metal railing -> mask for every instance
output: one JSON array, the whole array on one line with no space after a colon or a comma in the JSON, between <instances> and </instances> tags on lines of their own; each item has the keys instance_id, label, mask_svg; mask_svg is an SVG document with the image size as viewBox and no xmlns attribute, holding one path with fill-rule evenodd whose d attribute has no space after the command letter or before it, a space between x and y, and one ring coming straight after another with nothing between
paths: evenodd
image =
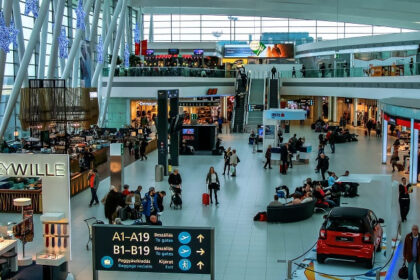
<instances>
[{"instance_id":1,"label":"metal railing","mask_svg":"<svg viewBox=\"0 0 420 280\"><path fill-rule=\"evenodd\" d=\"M339 68L335 68L327 66L323 69L303 69L296 66L294 72L293 70L287 71L280 71L278 75L282 78L334 78L357 77L370 77L393 76L409 76L420 75L420 63L415 63L411 64L410 63L406 64L380 65L374 65L367 67L355 67L349 68L345 67Z\"/></svg>"},{"instance_id":2,"label":"metal railing","mask_svg":"<svg viewBox=\"0 0 420 280\"><path fill-rule=\"evenodd\" d=\"M185 77L191 77L214 78L235 78L237 75L237 71L235 70L213 69L207 68L200 68L178 67L136 67L124 68L120 67L115 69L115 77L143 77L162 76ZM110 68L103 68L103 77L107 77L109 74Z\"/></svg>"}]
</instances>

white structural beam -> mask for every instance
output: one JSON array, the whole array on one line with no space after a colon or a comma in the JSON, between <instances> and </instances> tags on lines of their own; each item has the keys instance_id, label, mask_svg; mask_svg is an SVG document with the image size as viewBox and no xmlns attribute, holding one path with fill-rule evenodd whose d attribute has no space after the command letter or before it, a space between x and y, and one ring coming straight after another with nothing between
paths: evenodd
<instances>
[{"instance_id":1,"label":"white structural beam","mask_svg":"<svg viewBox=\"0 0 420 280\"><path fill-rule=\"evenodd\" d=\"M14 1L5 1L4 3L3 10L4 18L6 26L9 26L11 18L12 10L12 2ZM5 66L7 53L5 53L2 49L0 52L0 85L2 85L3 85L4 77ZM0 87L0 98L1 100L2 91L3 87L1 86Z\"/></svg>"},{"instance_id":2,"label":"white structural beam","mask_svg":"<svg viewBox=\"0 0 420 280\"><path fill-rule=\"evenodd\" d=\"M80 48L77 52L73 66L72 83L72 88L74 88L78 87L79 76L80 68L80 52L81 54Z\"/></svg>"},{"instance_id":3,"label":"white structural beam","mask_svg":"<svg viewBox=\"0 0 420 280\"><path fill-rule=\"evenodd\" d=\"M119 14L122 10L122 4L126 2L127 1L118 1L117 5L114 12L106 37L103 44L103 56L105 61L107 58L106 56L108 52L108 48L110 44L112 37L112 33L114 32ZM103 65L103 63L98 62L96 66L95 71L92 78L92 87L97 87L99 75Z\"/></svg>"},{"instance_id":4,"label":"white structural beam","mask_svg":"<svg viewBox=\"0 0 420 280\"><path fill-rule=\"evenodd\" d=\"M22 61L25 50L23 31L22 25L20 8L19 1L13 1L13 14L14 18L15 26L19 31L18 36L18 50L19 60ZM28 87L28 78L27 71L25 71L23 85L23 87ZM44 69L45 67L45 59L44 61ZM41 67L41 65L38 66Z\"/></svg>"},{"instance_id":5,"label":"white structural beam","mask_svg":"<svg viewBox=\"0 0 420 280\"><path fill-rule=\"evenodd\" d=\"M47 78L50 79L54 78L54 75L57 62L58 50L58 38L60 34L61 30L63 15L66 0L58 0L57 7L58 8L54 10L55 14L54 25L52 40L52 44L50 54L49 63L48 67Z\"/></svg>"},{"instance_id":6,"label":"white structural beam","mask_svg":"<svg viewBox=\"0 0 420 280\"><path fill-rule=\"evenodd\" d=\"M22 60L20 62L19 68L16 77L15 82L6 107L3 119L1 123L0 130L0 139L3 138L5 132L7 128L12 113L16 104L21 88L24 79L24 75L27 70L29 63L36 45L38 41L43 22L48 10L49 6L49 1L44 0L41 5L39 10L38 17L36 21L28 42L27 47Z\"/></svg>"},{"instance_id":7,"label":"white structural beam","mask_svg":"<svg viewBox=\"0 0 420 280\"><path fill-rule=\"evenodd\" d=\"M387 160L387 149L388 131L388 121L384 119L383 120L382 137L382 164L386 164Z\"/></svg>"},{"instance_id":8,"label":"white structural beam","mask_svg":"<svg viewBox=\"0 0 420 280\"><path fill-rule=\"evenodd\" d=\"M49 9L47 12L47 16L45 17L41 33L40 46L39 56L37 77L40 79L44 79L45 75L45 67L46 49L47 43L48 25ZM16 1L14 1L14 11L15 9L15 4L18 8L20 4ZM22 41L23 39L23 33L22 35ZM16 18L15 21L16 23Z\"/></svg>"},{"instance_id":9,"label":"white structural beam","mask_svg":"<svg viewBox=\"0 0 420 280\"><path fill-rule=\"evenodd\" d=\"M95 61L94 56L95 50L97 43L97 34L98 24L101 8L102 0L95 0L94 8L94 12L92 20L92 26L90 36L89 38L91 54L91 62L92 60L91 67L91 72L93 73L95 65Z\"/></svg>"},{"instance_id":10,"label":"white structural beam","mask_svg":"<svg viewBox=\"0 0 420 280\"><path fill-rule=\"evenodd\" d=\"M63 72L61 78L66 80L68 79L70 75L70 71L72 70L73 63L77 52L80 48L80 43L85 30L79 29L76 32L75 38L74 38L72 47L71 47L68 59ZM86 14L87 15L88 15L93 2L93 0L87 0L85 3L84 10Z\"/></svg>"},{"instance_id":11,"label":"white structural beam","mask_svg":"<svg viewBox=\"0 0 420 280\"><path fill-rule=\"evenodd\" d=\"M358 103L358 99L356 98L354 98L353 101L353 120L354 124L353 122L354 127L357 127L357 122L358 118L357 120Z\"/></svg>"},{"instance_id":12,"label":"white structural beam","mask_svg":"<svg viewBox=\"0 0 420 280\"><path fill-rule=\"evenodd\" d=\"M114 76L114 72L116 64L117 58L118 50L123 34L125 23L125 19L127 3L128 0L123 0L122 12L120 18L118 27L117 32L116 39L114 43L112 58L111 62L109 75L107 85L107 89L103 107L102 110L99 121L99 127L103 126L109 100Z\"/></svg>"}]
</instances>

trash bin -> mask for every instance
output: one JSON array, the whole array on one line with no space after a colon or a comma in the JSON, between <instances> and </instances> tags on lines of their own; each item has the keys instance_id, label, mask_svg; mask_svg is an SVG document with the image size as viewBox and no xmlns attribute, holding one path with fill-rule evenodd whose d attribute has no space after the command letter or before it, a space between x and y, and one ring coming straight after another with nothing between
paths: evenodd
<instances>
[{"instance_id":1,"label":"trash bin","mask_svg":"<svg viewBox=\"0 0 420 280\"><path fill-rule=\"evenodd\" d=\"M162 165L156 165L155 168L155 181L158 182L163 181L164 173L164 166Z\"/></svg>"}]
</instances>

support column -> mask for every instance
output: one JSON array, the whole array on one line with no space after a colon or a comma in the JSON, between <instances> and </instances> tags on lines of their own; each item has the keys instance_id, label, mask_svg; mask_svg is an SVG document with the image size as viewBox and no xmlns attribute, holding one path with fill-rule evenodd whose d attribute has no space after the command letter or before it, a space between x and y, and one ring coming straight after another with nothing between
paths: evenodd
<instances>
[{"instance_id":1,"label":"support column","mask_svg":"<svg viewBox=\"0 0 420 280\"><path fill-rule=\"evenodd\" d=\"M0 52L0 98L1 100L3 86L5 67L6 60L7 54L2 49ZM10 25L12 10L12 2L15 2L13 1L5 1L4 3L3 10L4 18L6 26Z\"/></svg>"},{"instance_id":2,"label":"support column","mask_svg":"<svg viewBox=\"0 0 420 280\"><path fill-rule=\"evenodd\" d=\"M22 24L20 8L19 1L13 1L13 12L15 27L19 30L18 37L18 46L19 60L22 61L24 55L25 49ZM23 87L28 87L28 79L27 70L24 75L25 75L23 83ZM39 69L41 69L45 70L45 52L44 52L43 58L44 56L43 67L41 64L41 59L40 60ZM43 46L45 51L46 41L46 37L44 41L45 45ZM48 23L47 19L43 24ZM41 57L42 53L42 51L39 56ZM41 52L42 50L42 45L41 45ZM48 16L48 11L47 14ZM46 32L45 35L46 36Z\"/></svg>"},{"instance_id":3,"label":"support column","mask_svg":"<svg viewBox=\"0 0 420 280\"><path fill-rule=\"evenodd\" d=\"M329 98L328 96L328 121L332 121L332 117L333 103L331 95Z\"/></svg>"},{"instance_id":4,"label":"support column","mask_svg":"<svg viewBox=\"0 0 420 280\"><path fill-rule=\"evenodd\" d=\"M103 44L103 48L104 50L103 54L104 60L107 60L108 48L110 44L112 36L113 31L114 32L116 25L117 20L119 15L122 10L122 5L123 1L118 1L117 5L115 9L114 14L112 18L110 26ZM99 75L102 69L103 63L98 62L96 66L95 71L92 78L92 87L97 87Z\"/></svg>"},{"instance_id":5,"label":"support column","mask_svg":"<svg viewBox=\"0 0 420 280\"><path fill-rule=\"evenodd\" d=\"M97 30L99 17L101 8L101 5L102 1L100 0L96 0L94 5L94 12L92 22L92 26L90 35L89 40L90 44L91 56L91 62L92 60L91 67L91 72L92 74L95 68L95 62L94 55L97 43L98 34Z\"/></svg>"},{"instance_id":6,"label":"support column","mask_svg":"<svg viewBox=\"0 0 420 280\"><path fill-rule=\"evenodd\" d=\"M332 99L333 103L332 106L333 104L333 109L332 116L333 122L337 122L337 98L335 95Z\"/></svg>"},{"instance_id":7,"label":"support column","mask_svg":"<svg viewBox=\"0 0 420 280\"><path fill-rule=\"evenodd\" d=\"M387 144L388 136L387 132L388 122L387 120L383 119L382 136L382 164L386 164L387 160Z\"/></svg>"},{"instance_id":8,"label":"support column","mask_svg":"<svg viewBox=\"0 0 420 280\"><path fill-rule=\"evenodd\" d=\"M68 59L63 72L61 78L67 80L69 77L77 51L80 49L80 43L85 30L79 29L76 31L76 35L73 41L73 45L72 45ZM86 14L89 14L89 12L93 3L93 0L87 0L85 3L84 10Z\"/></svg>"},{"instance_id":9,"label":"support column","mask_svg":"<svg viewBox=\"0 0 420 280\"><path fill-rule=\"evenodd\" d=\"M49 63L48 67L47 78L50 79L54 78L54 75L56 67L58 54L58 38L60 34L61 30L63 15L66 0L58 0L57 10L54 10L55 14L54 25L52 40L52 44L50 54Z\"/></svg>"},{"instance_id":10,"label":"support column","mask_svg":"<svg viewBox=\"0 0 420 280\"><path fill-rule=\"evenodd\" d=\"M125 24L126 9L127 5L127 0L123 0L122 5L122 10L118 26L116 38L114 45L111 64L110 69L109 76L107 84L107 89L103 107L100 116L99 123L99 127L102 127L106 114L108 104L111 92L117 58L118 50L123 32ZM108 39L108 34L107 37Z\"/></svg>"},{"instance_id":11,"label":"support column","mask_svg":"<svg viewBox=\"0 0 420 280\"><path fill-rule=\"evenodd\" d=\"M411 182L413 184L417 184L418 178L418 141L419 131L418 129L414 129L414 131L411 131L411 133L413 140L413 147L412 145L413 154L411 158L410 156L410 171L412 171Z\"/></svg>"},{"instance_id":12,"label":"support column","mask_svg":"<svg viewBox=\"0 0 420 280\"><path fill-rule=\"evenodd\" d=\"M418 143L414 143L414 120L412 117L411 121L410 130L411 134L410 141L410 156L409 175L409 182L412 183L417 183L417 179L415 182L412 181L414 172L412 163L413 165L414 154L414 150L418 151Z\"/></svg>"},{"instance_id":13,"label":"support column","mask_svg":"<svg viewBox=\"0 0 420 280\"><path fill-rule=\"evenodd\" d=\"M5 132L7 128L12 113L16 104L21 88L24 78L25 72L26 72L31 58L36 45L38 41L43 22L48 10L49 6L49 1L43 1L40 7L38 15L39 15L36 21L28 42L27 47L22 60L21 59L20 66L18 72L16 76L15 82L6 107L3 119L1 123L0 130L0 139L3 138Z\"/></svg>"},{"instance_id":14,"label":"support column","mask_svg":"<svg viewBox=\"0 0 420 280\"><path fill-rule=\"evenodd\" d=\"M358 102L358 98L354 98L353 101L353 117L354 127L357 127L357 118Z\"/></svg>"},{"instance_id":15,"label":"support column","mask_svg":"<svg viewBox=\"0 0 420 280\"><path fill-rule=\"evenodd\" d=\"M79 76L80 68L80 53L81 53L80 49L78 49L73 66L72 83L72 88L74 88L78 87Z\"/></svg>"}]
</instances>

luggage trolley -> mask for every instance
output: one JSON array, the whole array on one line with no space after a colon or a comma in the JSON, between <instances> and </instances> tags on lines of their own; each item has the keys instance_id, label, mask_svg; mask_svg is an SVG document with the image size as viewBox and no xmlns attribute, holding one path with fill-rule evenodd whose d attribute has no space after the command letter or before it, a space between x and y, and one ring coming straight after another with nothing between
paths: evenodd
<instances>
[{"instance_id":1,"label":"luggage trolley","mask_svg":"<svg viewBox=\"0 0 420 280\"><path fill-rule=\"evenodd\" d=\"M84 220L88 228L88 241L86 245L87 250L89 250L89 244L92 240L92 225L97 224L104 224L104 222L100 220L97 220L96 217L92 217Z\"/></svg>"}]
</instances>

